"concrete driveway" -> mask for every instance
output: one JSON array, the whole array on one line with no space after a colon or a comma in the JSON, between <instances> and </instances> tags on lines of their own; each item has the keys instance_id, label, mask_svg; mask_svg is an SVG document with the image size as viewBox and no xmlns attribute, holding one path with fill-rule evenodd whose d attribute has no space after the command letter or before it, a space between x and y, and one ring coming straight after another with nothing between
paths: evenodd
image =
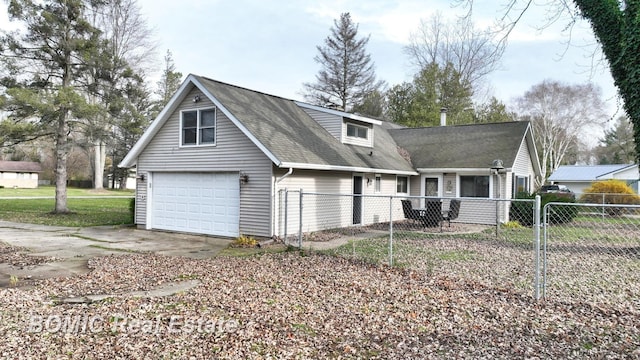
<instances>
[{"instance_id":1,"label":"concrete driveway","mask_svg":"<svg viewBox=\"0 0 640 360\"><path fill-rule=\"evenodd\" d=\"M30 255L48 256L58 258L58 261L21 267L8 264L0 264L0 286L6 285L12 275L22 279L40 279L49 277L68 276L88 272L87 262L90 257L137 252L149 252L170 256L183 256L195 258L209 258L215 255L230 244L231 240L206 236L142 230L131 227L108 226L83 228L58 227L0 221L0 241L10 245L28 248Z\"/></svg>"}]
</instances>

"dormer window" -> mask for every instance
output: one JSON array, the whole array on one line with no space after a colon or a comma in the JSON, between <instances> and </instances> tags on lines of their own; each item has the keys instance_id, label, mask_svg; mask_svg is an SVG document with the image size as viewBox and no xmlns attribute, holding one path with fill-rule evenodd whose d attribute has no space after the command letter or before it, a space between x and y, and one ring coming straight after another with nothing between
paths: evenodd
<instances>
[{"instance_id":1,"label":"dormer window","mask_svg":"<svg viewBox=\"0 0 640 360\"><path fill-rule=\"evenodd\" d=\"M348 123L347 126L347 136L350 137L364 139L368 139L368 130L370 130L366 127L360 126L353 124Z\"/></svg>"}]
</instances>

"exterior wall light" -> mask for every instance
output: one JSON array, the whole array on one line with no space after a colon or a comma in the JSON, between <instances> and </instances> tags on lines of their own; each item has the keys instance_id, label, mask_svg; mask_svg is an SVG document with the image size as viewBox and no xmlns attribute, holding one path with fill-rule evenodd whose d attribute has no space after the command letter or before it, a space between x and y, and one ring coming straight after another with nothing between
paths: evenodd
<instances>
[{"instance_id":1,"label":"exterior wall light","mask_svg":"<svg viewBox=\"0 0 640 360\"><path fill-rule=\"evenodd\" d=\"M248 183L248 175L244 173L240 173L240 178L239 176L240 182L240 184L243 185Z\"/></svg>"}]
</instances>

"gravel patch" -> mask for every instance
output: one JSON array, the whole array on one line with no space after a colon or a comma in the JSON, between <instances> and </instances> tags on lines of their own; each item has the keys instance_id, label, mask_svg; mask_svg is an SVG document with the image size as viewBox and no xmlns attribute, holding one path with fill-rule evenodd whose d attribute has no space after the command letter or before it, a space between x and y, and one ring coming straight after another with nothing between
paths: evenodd
<instances>
[{"instance_id":1,"label":"gravel patch","mask_svg":"<svg viewBox=\"0 0 640 360\"><path fill-rule=\"evenodd\" d=\"M145 254L131 254L91 259L91 272L77 277L46 280L29 289L0 288L0 333L5 335L0 347L0 358L107 359L185 359L270 359L333 358L337 359L500 358L640 358L640 312L637 307L615 308L573 300L558 299L536 302L531 295L508 286L496 286L453 267L450 275L416 269L381 266L334 256L289 252L242 258L221 257L201 260ZM150 290L171 282L198 279L201 285L171 296L150 298L125 295L130 292ZM89 304L55 304L55 298L96 294L120 294L116 297Z\"/></svg>"}]
</instances>

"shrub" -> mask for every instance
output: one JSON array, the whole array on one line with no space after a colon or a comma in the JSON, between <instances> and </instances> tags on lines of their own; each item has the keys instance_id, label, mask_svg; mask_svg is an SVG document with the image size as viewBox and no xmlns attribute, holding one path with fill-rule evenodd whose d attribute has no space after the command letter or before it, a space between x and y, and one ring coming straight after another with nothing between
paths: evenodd
<instances>
[{"instance_id":1,"label":"shrub","mask_svg":"<svg viewBox=\"0 0 640 360\"><path fill-rule=\"evenodd\" d=\"M580 198L581 202L596 204L610 204L631 205L640 204L640 196L624 181L613 179L593 182L590 187L586 188L583 194ZM605 209L609 215L620 215L622 208L609 207Z\"/></svg>"},{"instance_id":2,"label":"shrub","mask_svg":"<svg viewBox=\"0 0 640 360\"><path fill-rule=\"evenodd\" d=\"M135 197L133 198L131 198L129 202L129 208L131 223L134 224L135 222L135 208L136 206Z\"/></svg>"},{"instance_id":3,"label":"shrub","mask_svg":"<svg viewBox=\"0 0 640 360\"><path fill-rule=\"evenodd\" d=\"M532 201L515 201L511 203L510 212L510 217L511 221L516 221L523 226L533 226L533 214L535 203ZM547 221L552 224L557 224L569 222L573 220L578 212L578 208L574 206L560 205L556 205L548 215ZM542 213L546 204L551 202L558 203L575 203L575 199L561 194L551 193L540 194L541 198L540 219L543 220ZM535 194L530 194L522 192L516 195L516 199L535 199Z\"/></svg>"},{"instance_id":4,"label":"shrub","mask_svg":"<svg viewBox=\"0 0 640 360\"><path fill-rule=\"evenodd\" d=\"M245 235L241 235L232 242L232 247L255 247L259 245L259 242L254 238L250 236Z\"/></svg>"}]
</instances>

